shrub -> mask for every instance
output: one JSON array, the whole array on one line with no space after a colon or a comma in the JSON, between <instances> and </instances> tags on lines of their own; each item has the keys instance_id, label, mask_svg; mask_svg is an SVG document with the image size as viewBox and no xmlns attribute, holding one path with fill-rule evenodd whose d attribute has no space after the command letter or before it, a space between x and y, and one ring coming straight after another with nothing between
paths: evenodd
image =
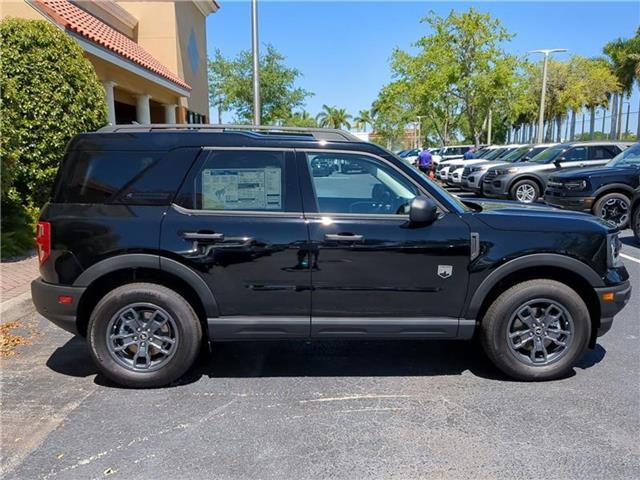
<instances>
[{"instance_id":1,"label":"shrub","mask_svg":"<svg viewBox=\"0 0 640 480\"><path fill-rule=\"evenodd\" d=\"M0 74L1 94L0 126L2 138L0 154L2 158L3 193L8 186L4 179L12 181L17 193L24 202L32 206L41 206L47 198L66 144L78 132L94 130L104 125L107 118L107 108L102 87L91 63L84 57L82 49L70 37L45 20L28 20L7 18L0 23L2 69Z\"/></svg>"},{"instance_id":2,"label":"shrub","mask_svg":"<svg viewBox=\"0 0 640 480\"><path fill-rule=\"evenodd\" d=\"M2 140L0 145L2 202L2 257L19 254L33 246L33 216L48 197L67 142L79 132L96 130L107 122L107 109L103 89L91 63L84 57L83 50L70 37L47 21L6 18L0 22L0 57L2 64L0 71L0 133Z\"/></svg>"}]
</instances>

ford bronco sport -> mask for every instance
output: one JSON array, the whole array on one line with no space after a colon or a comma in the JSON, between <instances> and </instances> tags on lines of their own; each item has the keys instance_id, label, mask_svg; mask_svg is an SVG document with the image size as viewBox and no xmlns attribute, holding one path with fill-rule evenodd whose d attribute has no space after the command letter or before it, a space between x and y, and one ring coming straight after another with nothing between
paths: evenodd
<instances>
[{"instance_id":1,"label":"ford bronco sport","mask_svg":"<svg viewBox=\"0 0 640 480\"><path fill-rule=\"evenodd\" d=\"M592 216L540 206L518 207L502 203L462 202L384 149L338 130L267 127L182 125L130 125L107 127L98 132L78 135L69 143L50 201L44 208L36 231L41 277L32 283L32 298L39 312L65 330L87 338L91 356L106 377L124 386L151 387L169 384L182 376L193 363L203 342L269 339L470 339L477 335L490 359L506 374L520 380L545 380L564 376L598 336L606 332L631 295L627 272L618 256L620 245L615 228ZM317 161L347 168L315 169Z\"/></svg>"}]
</instances>

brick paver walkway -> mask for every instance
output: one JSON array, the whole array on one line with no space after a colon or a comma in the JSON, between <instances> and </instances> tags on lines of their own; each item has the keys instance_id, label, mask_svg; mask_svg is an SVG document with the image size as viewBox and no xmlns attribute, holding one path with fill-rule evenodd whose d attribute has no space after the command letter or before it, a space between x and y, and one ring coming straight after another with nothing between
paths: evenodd
<instances>
[{"instance_id":1,"label":"brick paver walkway","mask_svg":"<svg viewBox=\"0 0 640 480\"><path fill-rule=\"evenodd\" d=\"M0 262L0 303L12 299L26 292L30 291L30 282L39 275L38 268L38 263L37 256L33 256L28 258L16 261Z\"/></svg>"}]
</instances>

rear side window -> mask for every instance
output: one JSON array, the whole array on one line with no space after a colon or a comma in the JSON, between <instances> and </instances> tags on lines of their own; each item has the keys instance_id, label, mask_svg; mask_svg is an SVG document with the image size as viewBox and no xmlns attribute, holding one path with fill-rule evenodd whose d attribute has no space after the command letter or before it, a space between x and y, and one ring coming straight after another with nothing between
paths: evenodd
<instances>
[{"instance_id":1,"label":"rear side window","mask_svg":"<svg viewBox=\"0 0 640 480\"><path fill-rule=\"evenodd\" d=\"M255 211L276 212L291 211L292 205L288 205L288 191L293 189L287 186L287 178L293 176L286 167L285 151L232 150L208 151L190 173L176 201L180 205L189 209L213 211Z\"/></svg>"},{"instance_id":2,"label":"rear side window","mask_svg":"<svg viewBox=\"0 0 640 480\"><path fill-rule=\"evenodd\" d=\"M590 159L595 160L608 159L612 158L619 153L618 147L613 146L593 146L589 148L591 149Z\"/></svg>"},{"instance_id":3,"label":"rear side window","mask_svg":"<svg viewBox=\"0 0 640 480\"><path fill-rule=\"evenodd\" d=\"M168 205L191 163L188 158L184 161L169 160L166 152L132 151L70 151L64 164L58 183L55 201L59 203L150 205Z\"/></svg>"}]
</instances>

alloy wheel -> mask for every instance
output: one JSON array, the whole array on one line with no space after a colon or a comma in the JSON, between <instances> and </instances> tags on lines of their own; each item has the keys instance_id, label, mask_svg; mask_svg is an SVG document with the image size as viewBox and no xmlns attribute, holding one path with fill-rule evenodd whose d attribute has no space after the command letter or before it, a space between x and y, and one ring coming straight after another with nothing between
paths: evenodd
<instances>
[{"instance_id":1,"label":"alloy wheel","mask_svg":"<svg viewBox=\"0 0 640 480\"><path fill-rule=\"evenodd\" d=\"M525 184L519 185L516 190L516 199L523 203L533 203L536 199L536 191L534 186L530 184L526 183Z\"/></svg>"},{"instance_id":2,"label":"alloy wheel","mask_svg":"<svg viewBox=\"0 0 640 480\"><path fill-rule=\"evenodd\" d=\"M600 207L600 217L605 220L611 223L618 228L624 227L629 222L629 203L620 198L610 198Z\"/></svg>"},{"instance_id":3,"label":"alloy wheel","mask_svg":"<svg viewBox=\"0 0 640 480\"><path fill-rule=\"evenodd\" d=\"M507 340L511 353L520 361L528 365L539 366L544 366L555 362L565 355L573 339L574 326L572 317L565 308L556 302L546 299L536 299L527 302L520 306L511 317L507 329Z\"/></svg>"},{"instance_id":4,"label":"alloy wheel","mask_svg":"<svg viewBox=\"0 0 640 480\"><path fill-rule=\"evenodd\" d=\"M175 354L179 339L177 325L173 318L163 309L156 305L149 303L136 303L127 306L118 311L111 319L108 325L106 339L109 353L114 360L127 369L138 372L146 372L158 370L168 363Z\"/></svg>"}]
</instances>

